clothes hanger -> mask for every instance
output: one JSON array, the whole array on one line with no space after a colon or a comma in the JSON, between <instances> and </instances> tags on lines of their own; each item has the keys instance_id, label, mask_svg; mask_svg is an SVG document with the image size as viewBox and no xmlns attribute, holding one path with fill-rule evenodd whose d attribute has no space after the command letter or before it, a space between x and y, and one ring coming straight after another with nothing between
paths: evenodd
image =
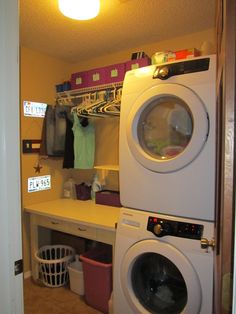
<instances>
[{"instance_id":1,"label":"clothes hanger","mask_svg":"<svg viewBox=\"0 0 236 314\"><path fill-rule=\"evenodd\" d=\"M115 116L119 116L120 112L120 102L121 104L120 95L120 90L117 90L115 87L111 93L112 97L112 99L104 105L101 109L102 112L106 114Z\"/></svg>"},{"instance_id":2,"label":"clothes hanger","mask_svg":"<svg viewBox=\"0 0 236 314\"><path fill-rule=\"evenodd\" d=\"M83 100L78 104L71 109L72 113L76 112L79 118L80 117L88 118L89 116L94 117L104 118L108 116L119 116L120 112L121 98L122 88L117 89L114 85L112 90L108 89L94 92L76 96L75 98Z\"/></svg>"},{"instance_id":3,"label":"clothes hanger","mask_svg":"<svg viewBox=\"0 0 236 314\"><path fill-rule=\"evenodd\" d=\"M82 106L78 107L77 110L77 115L81 117L86 117L90 116L95 117L99 117L104 118L104 116L100 114L97 114L93 112L93 108L97 102L93 102L90 96L90 100L89 101L86 99ZM96 95L93 95L93 97L96 97ZM100 101L99 102L100 104Z\"/></svg>"}]
</instances>

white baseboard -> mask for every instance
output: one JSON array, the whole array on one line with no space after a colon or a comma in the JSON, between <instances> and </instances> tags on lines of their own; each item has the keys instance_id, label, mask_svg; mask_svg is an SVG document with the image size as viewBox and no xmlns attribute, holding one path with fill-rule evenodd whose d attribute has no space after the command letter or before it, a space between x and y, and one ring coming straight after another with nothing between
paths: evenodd
<instances>
[{"instance_id":1,"label":"white baseboard","mask_svg":"<svg viewBox=\"0 0 236 314\"><path fill-rule=\"evenodd\" d=\"M26 271L28 272L24 272L24 279L26 279L30 278L32 274L31 271Z\"/></svg>"}]
</instances>

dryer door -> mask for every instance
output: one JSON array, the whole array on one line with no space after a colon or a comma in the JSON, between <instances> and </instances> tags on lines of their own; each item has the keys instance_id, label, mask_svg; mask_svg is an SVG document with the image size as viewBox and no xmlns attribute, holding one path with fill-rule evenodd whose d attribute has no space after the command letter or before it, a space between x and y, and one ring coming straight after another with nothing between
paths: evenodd
<instances>
[{"instance_id":1,"label":"dryer door","mask_svg":"<svg viewBox=\"0 0 236 314\"><path fill-rule=\"evenodd\" d=\"M121 283L124 294L134 312L145 314L149 313L164 314L174 314L178 313L191 314L198 314L201 306L201 288L198 276L188 259L172 245L156 240L145 240L135 244L129 249L124 257L121 267Z\"/></svg>"},{"instance_id":2,"label":"dryer door","mask_svg":"<svg viewBox=\"0 0 236 314\"><path fill-rule=\"evenodd\" d=\"M143 165L144 167L153 171L163 173L176 171L184 167L194 160L201 151L207 139L209 128L209 119L204 105L200 98L190 89L181 85L175 84L159 84L149 89L139 96L135 102L129 115L126 132L129 147L131 152L139 163Z\"/></svg>"}]
</instances>

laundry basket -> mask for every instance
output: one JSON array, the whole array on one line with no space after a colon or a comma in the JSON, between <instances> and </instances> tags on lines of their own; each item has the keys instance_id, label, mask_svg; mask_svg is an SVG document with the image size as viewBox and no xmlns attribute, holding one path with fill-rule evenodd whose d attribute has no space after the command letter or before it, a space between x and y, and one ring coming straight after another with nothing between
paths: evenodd
<instances>
[{"instance_id":1,"label":"laundry basket","mask_svg":"<svg viewBox=\"0 0 236 314\"><path fill-rule=\"evenodd\" d=\"M49 287L59 287L64 285L67 283L69 275L68 274L68 264L73 260L75 255L75 251L72 247L64 245L49 245L41 247L35 255L36 260L39 264L39 271L41 275L42 282Z\"/></svg>"}]
</instances>

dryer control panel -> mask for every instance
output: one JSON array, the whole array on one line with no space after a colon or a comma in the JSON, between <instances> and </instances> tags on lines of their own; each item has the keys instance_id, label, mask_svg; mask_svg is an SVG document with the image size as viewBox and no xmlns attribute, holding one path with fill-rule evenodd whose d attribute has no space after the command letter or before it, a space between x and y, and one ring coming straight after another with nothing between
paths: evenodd
<instances>
[{"instance_id":1,"label":"dryer control panel","mask_svg":"<svg viewBox=\"0 0 236 314\"><path fill-rule=\"evenodd\" d=\"M203 233L204 226L203 225L177 221L161 219L156 217L149 216L147 226L147 230L152 232L152 233L158 237L168 236L166 235L185 238L197 240L201 240Z\"/></svg>"},{"instance_id":2,"label":"dryer control panel","mask_svg":"<svg viewBox=\"0 0 236 314\"><path fill-rule=\"evenodd\" d=\"M156 67L156 68L153 75L153 79L158 79L165 80L173 76L187 74L196 72L207 71L209 68L210 58L204 58L202 59L190 60L168 64L164 64Z\"/></svg>"}]
</instances>

